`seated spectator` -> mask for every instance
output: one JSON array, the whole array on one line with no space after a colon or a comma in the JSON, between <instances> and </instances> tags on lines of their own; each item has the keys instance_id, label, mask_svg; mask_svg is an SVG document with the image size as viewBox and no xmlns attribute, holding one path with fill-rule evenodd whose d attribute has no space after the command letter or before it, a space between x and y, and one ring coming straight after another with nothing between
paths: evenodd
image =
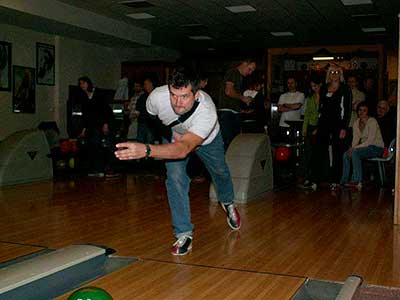
<instances>
[{"instance_id":1,"label":"seated spectator","mask_svg":"<svg viewBox=\"0 0 400 300\"><path fill-rule=\"evenodd\" d=\"M376 119L379 125L385 147L388 147L392 140L395 138L396 134L397 127L396 120L396 116L394 112L390 110L390 108L389 104L386 100L382 100L378 103L377 108L377 117Z\"/></svg>"},{"instance_id":2,"label":"seated spectator","mask_svg":"<svg viewBox=\"0 0 400 300\"><path fill-rule=\"evenodd\" d=\"M378 123L375 118L369 116L367 103L363 102L359 104L357 110L358 114L358 118L353 125L353 135L352 146L343 154L343 172L340 184L352 187L362 188L362 159L377 157L383 156L384 144ZM353 171L350 183L349 181L350 171L350 162L352 163Z\"/></svg>"}]
</instances>

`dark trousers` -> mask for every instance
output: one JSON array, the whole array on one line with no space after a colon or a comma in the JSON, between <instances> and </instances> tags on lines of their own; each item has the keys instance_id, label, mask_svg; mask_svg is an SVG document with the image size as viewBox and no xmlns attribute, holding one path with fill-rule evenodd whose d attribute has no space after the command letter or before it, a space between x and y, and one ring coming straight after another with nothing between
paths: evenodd
<instances>
[{"instance_id":1,"label":"dark trousers","mask_svg":"<svg viewBox=\"0 0 400 300\"><path fill-rule=\"evenodd\" d=\"M219 111L218 114L218 120L221 128L221 132L224 145L225 153L233 139L240 133L241 129L241 120L240 115L239 113L235 113L228 111Z\"/></svg>"},{"instance_id":2,"label":"dark trousers","mask_svg":"<svg viewBox=\"0 0 400 300\"><path fill-rule=\"evenodd\" d=\"M311 181L316 182L327 181L335 183L339 183L341 178L342 173L343 159L343 155L347 149L346 140L339 138L340 128L329 128L320 126L318 129L317 138L317 142L315 146L315 151L316 163L312 171L312 176ZM329 151L329 145L333 146L332 147L332 166L330 166Z\"/></svg>"},{"instance_id":3,"label":"dark trousers","mask_svg":"<svg viewBox=\"0 0 400 300\"><path fill-rule=\"evenodd\" d=\"M318 162L316 158L317 154L316 153L316 135L312 134L316 127L317 126L313 126L309 125L307 129L307 133L305 137L304 138L304 143L302 156L300 166L299 175L303 177L308 180L310 180L312 171L317 168Z\"/></svg>"}]
</instances>

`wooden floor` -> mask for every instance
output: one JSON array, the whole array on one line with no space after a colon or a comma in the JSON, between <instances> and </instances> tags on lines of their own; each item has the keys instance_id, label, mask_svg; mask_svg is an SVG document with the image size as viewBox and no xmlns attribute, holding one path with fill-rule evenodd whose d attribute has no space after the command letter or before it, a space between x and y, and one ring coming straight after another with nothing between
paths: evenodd
<instances>
[{"instance_id":1,"label":"wooden floor","mask_svg":"<svg viewBox=\"0 0 400 300\"><path fill-rule=\"evenodd\" d=\"M90 284L104 288L112 294L115 300L130 299L156 300L160 299L283 299L290 299L306 278L339 281L344 281L349 274L357 274L363 277L366 283L400 287L400 228L392 225L393 215L393 198L389 192L381 192L374 186L366 187L361 193L346 191L335 193L326 190L312 193L294 189L270 193L265 197L239 207L243 221L242 229L238 232L231 231L227 225L224 214L218 205L208 202L208 183L192 185L191 191L192 217L195 228L192 253L183 257L175 257L168 253L173 240L169 210L162 178L150 175L128 175L118 180L108 181L82 178L84 179L29 184L0 189L0 262L47 248L59 248L76 243L92 243L106 245L117 250L117 255L140 258L137 262Z\"/></svg>"}]
</instances>

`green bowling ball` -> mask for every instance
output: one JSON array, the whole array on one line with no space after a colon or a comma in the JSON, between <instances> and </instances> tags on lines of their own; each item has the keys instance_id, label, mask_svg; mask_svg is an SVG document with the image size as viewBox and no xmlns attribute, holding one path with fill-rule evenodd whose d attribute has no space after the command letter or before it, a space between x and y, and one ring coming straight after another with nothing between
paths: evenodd
<instances>
[{"instance_id":1,"label":"green bowling ball","mask_svg":"<svg viewBox=\"0 0 400 300\"><path fill-rule=\"evenodd\" d=\"M69 296L67 300L113 300L112 296L104 290L100 288L96 287L84 287L82 288L77 290Z\"/></svg>"}]
</instances>

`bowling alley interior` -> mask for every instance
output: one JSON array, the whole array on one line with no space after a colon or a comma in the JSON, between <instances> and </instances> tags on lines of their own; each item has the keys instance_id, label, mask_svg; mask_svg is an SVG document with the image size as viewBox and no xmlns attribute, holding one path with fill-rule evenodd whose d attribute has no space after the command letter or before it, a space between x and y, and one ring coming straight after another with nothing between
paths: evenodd
<instances>
[{"instance_id":1,"label":"bowling alley interior","mask_svg":"<svg viewBox=\"0 0 400 300\"><path fill-rule=\"evenodd\" d=\"M399 50L400 0L206 0L202 1L162 0L7 0L0 3L0 299L9 300L189 300L263 300L400 300L400 167L398 156L400 77Z\"/></svg>"}]
</instances>

